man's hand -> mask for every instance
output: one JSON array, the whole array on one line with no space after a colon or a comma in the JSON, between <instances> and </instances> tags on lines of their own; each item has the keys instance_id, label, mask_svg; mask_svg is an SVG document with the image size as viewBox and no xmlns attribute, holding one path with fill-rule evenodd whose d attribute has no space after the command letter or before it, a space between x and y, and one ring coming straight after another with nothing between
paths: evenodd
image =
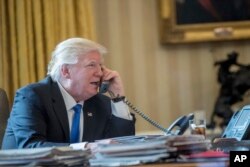
<instances>
[{"instance_id":1,"label":"man's hand","mask_svg":"<svg viewBox=\"0 0 250 167\"><path fill-rule=\"evenodd\" d=\"M96 148L97 150L98 145L99 144L94 142L92 143L87 143L85 147L89 149L91 149L92 152L95 152Z\"/></svg>"},{"instance_id":2,"label":"man's hand","mask_svg":"<svg viewBox=\"0 0 250 167\"><path fill-rule=\"evenodd\" d=\"M122 80L118 72L117 71L113 71L105 67L103 67L103 76L102 80L105 81L109 81L110 83L109 90L108 90L111 96L112 97L125 96Z\"/></svg>"}]
</instances>

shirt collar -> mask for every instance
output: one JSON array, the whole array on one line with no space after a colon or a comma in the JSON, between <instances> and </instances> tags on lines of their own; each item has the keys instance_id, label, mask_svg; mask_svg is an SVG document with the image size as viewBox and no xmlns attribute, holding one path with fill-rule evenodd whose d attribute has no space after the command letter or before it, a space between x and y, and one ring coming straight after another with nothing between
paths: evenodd
<instances>
[{"instance_id":1,"label":"shirt collar","mask_svg":"<svg viewBox=\"0 0 250 167\"><path fill-rule=\"evenodd\" d=\"M63 87L59 82L57 82L59 86L59 88L61 92L66 106L66 110L68 111L72 109L76 104L81 104L83 107L84 101L81 101L77 103L74 99Z\"/></svg>"}]
</instances>

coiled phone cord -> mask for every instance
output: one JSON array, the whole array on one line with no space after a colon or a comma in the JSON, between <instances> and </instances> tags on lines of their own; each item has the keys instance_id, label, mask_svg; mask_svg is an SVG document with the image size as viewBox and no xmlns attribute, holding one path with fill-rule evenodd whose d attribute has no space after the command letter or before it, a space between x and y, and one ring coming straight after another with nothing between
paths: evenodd
<instances>
[{"instance_id":1,"label":"coiled phone cord","mask_svg":"<svg viewBox=\"0 0 250 167\"><path fill-rule=\"evenodd\" d=\"M153 120L151 119L142 112L139 110L131 103L125 98L123 99L124 103L125 103L135 112L138 114L147 121L151 124L167 134L169 134L169 133L168 129L167 129L163 127Z\"/></svg>"}]
</instances>

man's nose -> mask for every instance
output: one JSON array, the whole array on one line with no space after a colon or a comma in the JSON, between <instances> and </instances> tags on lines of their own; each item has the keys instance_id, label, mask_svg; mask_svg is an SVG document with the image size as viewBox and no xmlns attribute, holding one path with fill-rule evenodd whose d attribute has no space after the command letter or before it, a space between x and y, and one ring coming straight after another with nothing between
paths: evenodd
<instances>
[{"instance_id":1,"label":"man's nose","mask_svg":"<svg viewBox=\"0 0 250 167\"><path fill-rule=\"evenodd\" d=\"M103 71L101 67L100 66L97 70L96 74L99 76L102 76L103 75Z\"/></svg>"}]
</instances>

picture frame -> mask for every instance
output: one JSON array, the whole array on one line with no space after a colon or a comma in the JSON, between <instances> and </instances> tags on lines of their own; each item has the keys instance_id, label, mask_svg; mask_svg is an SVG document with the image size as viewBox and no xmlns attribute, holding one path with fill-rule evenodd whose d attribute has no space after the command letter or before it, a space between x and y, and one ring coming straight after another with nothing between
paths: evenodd
<instances>
[{"instance_id":1,"label":"picture frame","mask_svg":"<svg viewBox=\"0 0 250 167\"><path fill-rule=\"evenodd\" d=\"M249 15L240 20L229 20L201 22L198 21L196 22L189 21L183 22L177 17L178 13L177 2L178 1L186 1L184 0L159 0L160 16L159 20L160 24L160 39L161 43L166 44L190 43L200 42L219 41L242 40L246 39L250 39L250 20ZM250 5L248 5L246 10L250 10ZM192 16L202 16L198 14ZM194 9L193 9L193 11L199 11ZM180 11L185 11L184 9ZM194 0L192 1L198 1ZM244 0L247 1L249 0ZM184 15L185 17L185 12ZM195 17L190 17L193 18Z\"/></svg>"}]
</instances>

